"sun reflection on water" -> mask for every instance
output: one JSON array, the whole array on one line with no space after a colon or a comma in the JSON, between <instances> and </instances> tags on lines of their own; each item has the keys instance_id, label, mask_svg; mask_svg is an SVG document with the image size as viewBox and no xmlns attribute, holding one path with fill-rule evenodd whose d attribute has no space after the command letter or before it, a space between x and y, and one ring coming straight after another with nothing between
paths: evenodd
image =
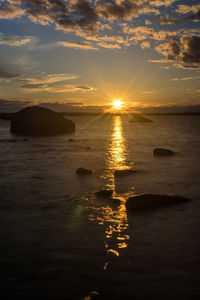
<instances>
[{"instance_id":1,"label":"sun reflection on water","mask_svg":"<svg viewBox=\"0 0 200 300\"><path fill-rule=\"evenodd\" d=\"M117 170L124 169L128 169L131 167L127 165L127 152L126 145L123 133L122 124L122 117L120 116L115 116L113 119L113 128L110 139L110 142L106 159L107 167L107 169L104 176L108 180L107 183L107 187L111 188L115 191L114 175L114 171Z\"/></svg>"},{"instance_id":2,"label":"sun reflection on water","mask_svg":"<svg viewBox=\"0 0 200 300\"><path fill-rule=\"evenodd\" d=\"M103 206L100 205L99 207L95 206L94 212L90 216L90 220L96 220L100 225L104 226L105 230L105 245L107 253L112 255L119 256L123 249L128 247L128 242L129 238L128 229L128 222L126 208L125 204L128 194L118 194L116 191L115 184L114 171L121 169L129 169L130 167L127 163L127 152L126 145L123 133L122 122L121 116L114 116L113 119L112 131L110 137L110 141L106 158L106 169L104 173L103 177L106 181L105 189L113 189L113 198L118 199L120 204L118 205L114 205L109 203L109 198L107 203Z\"/></svg>"}]
</instances>

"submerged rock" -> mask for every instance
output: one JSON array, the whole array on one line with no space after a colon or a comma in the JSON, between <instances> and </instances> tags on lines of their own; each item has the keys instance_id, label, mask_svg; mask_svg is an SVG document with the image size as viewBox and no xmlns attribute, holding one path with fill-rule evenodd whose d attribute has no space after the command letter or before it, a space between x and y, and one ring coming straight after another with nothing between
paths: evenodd
<instances>
[{"instance_id":1,"label":"submerged rock","mask_svg":"<svg viewBox=\"0 0 200 300\"><path fill-rule=\"evenodd\" d=\"M87 145L86 150L93 150L93 147L89 146L88 147Z\"/></svg>"},{"instance_id":2,"label":"submerged rock","mask_svg":"<svg viewBox=\"0 0 200 300\"><path fill-rule=\"evenodd\" d=\"M67 142L71 142L75 141L71 138L67 140L69 141Z\"/></svg>"},{"instance_id":3,"label":"submerged rock","mask_svg":"<svg viewBox=\"0 0 200 300\"><path fill-rule=\"evenodd\" d=\"M191 200L182 196L165 195L153 194L139 194L128 199L126 205L127 210L131 212L146 211L154 209L156 209L173 205L179 204L185 202L191 201Z\"/></svg>"},{"instance_id":4,"label":"submerged rock","mask_svg":"<svg viewBox=\"0 0 200 300\"><path fill-rule=\"evenodd\" d=\"M153 155L156 156L171 156L175 154L172 150L163 148L155 148L153 152Z\"/></svg>"},{"instance_id":5,"label":"submerged rock","mask_svg":"<svg viewBox=\"0 0 200 300\"><path fill-rule=\"evenodd\" d=\"M113 190L103 190L99 191L95 193L96 197L103 198L111 198L113 194Z\"/></svg>"},{"instance_id":6,"label":"submerged rock","mask_svg":"<svg viewBox=\"0 0 200 300\"><path fill-rule=\"evenodd\" d=\"M138 171L137 170L127 169L124 169L120 170L116 170L114 173L115 176L119 177L123 176L121 177L125 176L137 173Z\"/></svg>"},{"instance_id":7,"label":"submerged rock","mask_svg":"<svg viewBox=\"0 0 200 300\"><path fill-rule=\"evenodd\" d=\"M93 173L93 171L85 168L79 168L76 170L76 174L82 176L88 175L92 175Z\"/></svg>"},{"instance_id":8,"label":"submerged rock","mask_svg":"<svg viewBox=\"0 0 200 300\"><path fill-rule=\"evenodd\" d=\"M137 113L133 114L132 113L132 117L129 122L134 123L142 123L149 122L153 122L152 120L143 116L139 114L135 114Z\"/></svg>"},{"instance_id":9,"label":"submerged rock","mask_svg":"<svg viewBox=\"0 0 200 300\"><path fill-rule=\"evenodd\" d=\"M73 133L75 130L75 125L72 121L67 119L62 115L49 109L42 107L36 106L28 107L24 109L15 114L11 121L11 133L30 136L58 135L68 133Z\"/></svg>"}]
</instances>

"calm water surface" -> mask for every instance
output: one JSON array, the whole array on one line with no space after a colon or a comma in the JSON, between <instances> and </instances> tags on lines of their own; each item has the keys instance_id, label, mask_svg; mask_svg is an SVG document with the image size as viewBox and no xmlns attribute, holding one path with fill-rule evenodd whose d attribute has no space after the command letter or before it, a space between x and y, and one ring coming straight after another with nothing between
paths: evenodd
<instances>
[{"instance_id":1,"label":"calm water surface","mask_svg":"<svg viewBox=\"0 0 200 300\"><path fill-rule=\"evenodd\" d=\"M0 293L3 299L34 299L39 296L49 299L146 299L152 297L160 299L198 299L200 295L200 261L199 256L200 242L199 238L200 222L199 214L200 206L199 164L200 160L200 116L152 116L154 122L143 124L130 124L128 116L115 116L113 117L74 117L77 129L75 135L40 138L28 138L12 136L9 132L9 122L0 120L0 236L1 240L0 257ZM142 192L174 194L182 194L192 199L191 203L138 215L127 214L125 204L128 197ZM114 198L121 200L119 205L95 198L95 192L107 188L114 189ZM175 156L164 158L155 158L152 154L154 147L167 147L177 152ZM134 168L137 173L121 178L114 178L114 170ZM95 172L93 176L78 178L75 171L80 167L90 168ZM69 142L68 138L73 138L73 142Z\"/></svg>"}]
</instances>

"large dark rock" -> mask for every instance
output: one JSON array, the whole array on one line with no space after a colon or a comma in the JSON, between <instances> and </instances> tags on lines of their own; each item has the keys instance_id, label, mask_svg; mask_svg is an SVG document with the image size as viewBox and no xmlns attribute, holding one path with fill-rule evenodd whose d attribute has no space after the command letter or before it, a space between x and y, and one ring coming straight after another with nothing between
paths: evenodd
<instances>
[{"instance_id":1,"label":"large dark rock","mask_svg":"<svg viewBox=\"0 0 200 300\"><path fill-rule=\"evenodd\" d=\"M79 168L76 170L76 174L80 176L91 175L93 174L93 171L85 168Z\"/></svg>"},{"instance_id":2,"label":"large dark rock","mask_svg":"<svg viewBox=\"0 0 200 300\"><path fill-rule=\"evenodd\" d=\"M22 110L15 114L11 121L11 133L30 136L35 136L56 135L68 133L73 133L75 130L75 123L67 119L62 115L49 109L42 107L36 106L28 107Z\"/></svg>"},{"instance_id":3,"label":"large dark rock","mask_svg":"<svg viewBox=\"0 0 200 300\"><path fill-rule=\"evenodd\" d=\"M131 212L146 211L154 209L156 209L173 205L179 204L185 202L191 201L190 199L180 196L167 195L151 194L139 194L128 199L126 205L127 210Z\"/></svg>"},{"instance_id":4,"label":"large dark rock","mask_svg":"<svg viewBox=\"0 0 200 300\"><path fill-rule=\"evenodd\" d=\"M129 122L134 123L141 123L152 122L152 120L143 116L139 114L135 114L137 113L133 114L132 113L132 117Z\"/></svg>"},{"instance_id":5,"label":"large dark rock","mask_svg":"<svg viewBox=\"0 0 200 300\"><path fill-rule=\"evenodd\" d=\"M171 156L175 154L172 150L163 148L155 148L153 152L153 155L156 156Z\"/></svg>"}]
</instances>

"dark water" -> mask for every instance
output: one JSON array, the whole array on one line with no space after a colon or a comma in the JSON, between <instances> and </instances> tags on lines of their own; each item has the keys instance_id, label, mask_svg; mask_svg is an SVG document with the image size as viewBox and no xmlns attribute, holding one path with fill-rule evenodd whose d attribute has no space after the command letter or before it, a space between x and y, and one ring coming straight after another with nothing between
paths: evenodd
<instances>
[{"instance_id":1,"label":"dark water","mask_svg":"<svg viewBox=\"0 0 200 300\"><path fill-rule=\"evenodd\" d=\"M69 136L65 136L26 139L10 135L8 121L0 121L0 237L1 241L0 254L0 294L2 299L34 299L38 297L45 299L142 299L200 299L200 257L199 253L200 245L199 233L200 227L200 220L199 216L200 206L199 164L200 160L200 116L153 116L155 122L144 124L130 124L127 117L116 116L111 118L74 118L77 127L76 134ZM128 215L125 206L126 200L130 195L145 192L173 194L182 194L192 199L190 203L138 215ZM94 193L103 188L113 188L115 198L119 199L121 204L116 205L105 200L96 199ZM175 156L166 158L154 158L152 152L155 147L167 147L177 152ZM134 168L138 173L122 178L115 179L113 174L115 169ZM95 173L89 177L77 177L75 170L80 167L92 169ZM69 142L68 138L73 138L74 142Z\"/></svg>"}]
</instances>

